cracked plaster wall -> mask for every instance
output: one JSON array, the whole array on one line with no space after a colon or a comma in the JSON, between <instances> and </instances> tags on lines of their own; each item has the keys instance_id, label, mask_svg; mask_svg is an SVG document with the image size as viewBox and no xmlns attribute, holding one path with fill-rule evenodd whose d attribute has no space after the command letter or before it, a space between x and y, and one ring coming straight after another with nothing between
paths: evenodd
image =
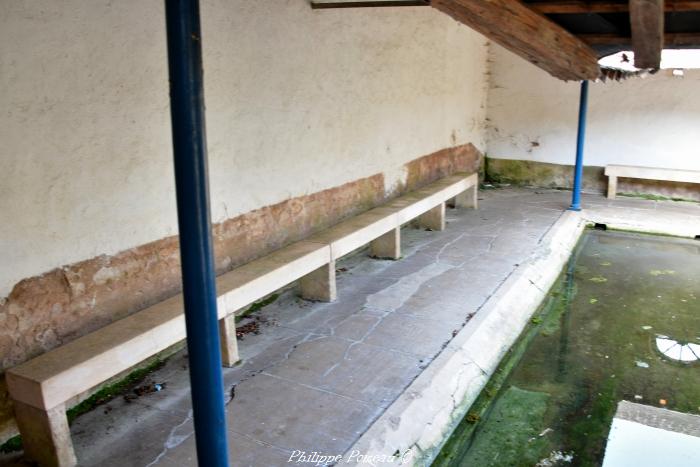
<instances>
[{"instance_id":1,"label":"cracked plaster wall","mask_svg":"<svg viewBox=\"0 0 700 467\"><path fill-rule=\"evenodd\" d=\"M205 0L202 5L204 60L213 221L217 222L294 197L314 193L379 173L385 174L387 191L405 181L404 163L441 149L472 142L483 151L486 86L483 68L486 58L485 39L441 14L426 8L312 11L305 0ZM163 3L155 1L73 1L3 2L0 6L0 135L2 142L0 165L0 252L7 267L0 268L0 297L8 294L16 281L64 264L141 245L177 233L170 143L167 73Z\"/></svg>"},{"instance_id":2,"label":"cracked plaster wall","mask_svg":"<svg viewBox=\"0 0 700 467\"><path fill-rule=\"evenodd\" d=\"M202 13L211 203L219 273L380 202L454 171L477 171L485 141L487 44L484 38L430 8L311 11L306 0L203 0ZM69 0L58 3L43 0L0 2L0 240L0 353L3 369L175 293L180 285L171 150L163 2ZM0 441L13 432L10 409L0 378Z\"/></svg>"}]
</instances>

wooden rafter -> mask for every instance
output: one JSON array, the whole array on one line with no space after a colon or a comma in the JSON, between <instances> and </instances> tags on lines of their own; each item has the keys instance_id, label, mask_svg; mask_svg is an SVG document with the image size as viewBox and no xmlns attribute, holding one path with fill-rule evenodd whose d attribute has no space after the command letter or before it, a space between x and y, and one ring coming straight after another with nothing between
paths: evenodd
<instances>
[{"instance_id":1,"label":"wooden rafter","mask_svg":"<svg viewBox=\"0 0 700 467\"><path fill-rule=\"evenodd\" d=\"M431 6L449 15L458 21L476 30L495 42L522 57L558 78L565 80L578 80L595 79L599 76L600 70L596 53L591 47L555 23L535 12L519 1L507 0L432 0Z\"/></svg>"},{"instance_id":2,"label":"wooden rafter","mask_svg":"<svg viewBox=\"0 0 700 467\"><path fill-rule=\"evenodd\" d=\"M608 0L594 0L590 1L578 0L552 0L548 1L538 1L527 3L529 7L543 14L565 14L588 13L625 13L629 11L629 3L625 2L621 3ZM700 11L700 0L665 0L664 10L667 12Z\"/></svg>"},{"instance_id":3,"label":"wooden rafter","mask_svg":"<svg viewBox=\"0 0 700 467\"><path fill-rule=\"evenodd\" d=\"M635 67L641 69L645 68L652 69L657 69L660 67L661 53L664 44L664 0L629 0L632 43L634 53Z\"/></svg>"},{"instance_id":4,"label":"wooden rafter","mask_svg":"<svg viewBox=\"0 0 700 467\"><path fill-rule=\"evenodd\" d=\"M618 34L579 34L577 36L590 45L632 45L632 37ZM664 44L666 47L679 46L700 46L700 33L666 33L664 36Z\"/></svg>"},{"instance_id":5,"label":"wooden rafter","mask_svg":"<svg viewBox=\"0 0 700 467\"><path fill-rule=\"evenodd\" d=\"M568 14L591 13L625 13L629 11L629 5L626 1L622 3L609 0L542 0L527 3L527 6L542 14ZM424 6L430 6L431 0L381 0L373 1L369 0L359 1L317 1L311 0L311 8L316 9L359 8L370 7ZM700 0L665 0L665 12L700 11Z\"/></svg>"},{"instance_id":6,"label":"wooden rafter","mask_svg":"<svg viewBox=\"0 0 700 467\"><path fill-rule=\"evenodd\" d=\"M348 1L326 2L314 1L312 0L310 4L312 9L328 9L361 8L394 7L405 7L426 6L430 6L430 0L379 0L373 1L369 0L361 1Z\"/></svg>"}]
</instances>

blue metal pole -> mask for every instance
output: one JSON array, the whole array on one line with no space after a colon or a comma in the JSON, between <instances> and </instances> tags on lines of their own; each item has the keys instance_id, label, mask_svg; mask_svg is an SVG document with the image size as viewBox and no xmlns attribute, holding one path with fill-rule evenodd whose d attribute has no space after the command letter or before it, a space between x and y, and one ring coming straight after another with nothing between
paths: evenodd
<instances>
[{"instance_id":1,"label":"blue metal pole","mask_svg":"<svg viewBox=\"0 0 700 467\"><path fill-rule=\"evenodd\" d=\"M216 295L209 202L200 20L198 0L165 0L170 88L172 132L184 302L190 369L191 390L198 463L208 467L228 467L226 425L223 390L222 366L219 342Z\"/></svg>"},{"instance_id":2,"label":"blue metal pole","mask_svg":"<svg viewBox=\"0 0 700 467\"><path fill-rule=\"evenodd\" d=\"M588 88L589 82L585 80L581 82L579 111L578 132L577 137L576 160L572 201L571 205L569 209L575 211L581 211L581 190L583 175L583 165L584 145L586 126L587 109L588 101Z\"/></svg>"}]
</instances>

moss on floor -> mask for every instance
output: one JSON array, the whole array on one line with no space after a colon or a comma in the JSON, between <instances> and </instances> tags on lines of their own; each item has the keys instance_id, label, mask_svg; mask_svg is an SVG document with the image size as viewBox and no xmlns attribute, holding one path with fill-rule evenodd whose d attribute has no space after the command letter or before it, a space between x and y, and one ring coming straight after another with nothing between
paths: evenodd
<instances>
[{"instance_id":1,"label":"moss on floor","mask_svg":"<svg viewBox=\"0 0 700 467\"><path fill-rule=\"evenodd\" d=\"M124 395L138 385L150 374L160 368L165 364L165 358L156 358L143 367L132 371L123 378L113 383L106 385L91 396L67 410L66 414L69 424L73 422L77 417L119 396ZM0 453L10 453L22 450L22 443L21 436L18 435L11 438L0 446Z\"/></svg>"},{"instance_id":2,"label":"moss on floor","mask_svg":"<svg viewBox=\"0 0 700 467\"><path fill-rule=\"evenodd\" d=\"M238 323L246 317L275 302L279 297L281 295L276 293L254 303L240 315L236 316L235 321Z\"/></svg>"},{"instance_id":3,"label":"moss on floor","mask_svg":"<svg viewBox=\"0 0 700 467\"><path fill-rule=\"evenodd\" d=\"M679 197L671 197L655 194L643 193L633 192L635 193L625 192L618 192L616 196L628 197L648 200L661 201L691 202L698 203L696 200Z\"/></svg>"},{"instance_id":4,"label":"moss on floor","mask_svg":"<svg viewBox=\"0 0 700 467\"><path fill-rule=\"evenodd\" d=\"M166 361L162 359L156 359L146 366L135 370L122 379L114 383L105 386L92 395L75 406L67 410L68 423L72 423L79 415L86 413L94 408L107 402L118 396L123 395L140 383L151 373L162 367Z\"/></svg>"}]
</instances>

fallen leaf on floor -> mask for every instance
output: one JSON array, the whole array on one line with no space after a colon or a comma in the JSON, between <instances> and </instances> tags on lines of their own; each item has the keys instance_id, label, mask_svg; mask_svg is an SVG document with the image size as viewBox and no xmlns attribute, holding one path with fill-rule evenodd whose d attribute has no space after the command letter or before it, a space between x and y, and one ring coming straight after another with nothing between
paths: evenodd
<instances>
[{"instance_id":1,"label":"fallen leaf on floor","mask_svg":"<svg viewBox=\"0 0 700 467\"><path fill-rule=\"evenodd\" d=\"M259 321L255 320L251 322L243 325L237 326L236 331L236 337L240 339L246 335L251 333L256 334L260 334L260 327L258 322Z\"/></svg>"}]
</instances>

